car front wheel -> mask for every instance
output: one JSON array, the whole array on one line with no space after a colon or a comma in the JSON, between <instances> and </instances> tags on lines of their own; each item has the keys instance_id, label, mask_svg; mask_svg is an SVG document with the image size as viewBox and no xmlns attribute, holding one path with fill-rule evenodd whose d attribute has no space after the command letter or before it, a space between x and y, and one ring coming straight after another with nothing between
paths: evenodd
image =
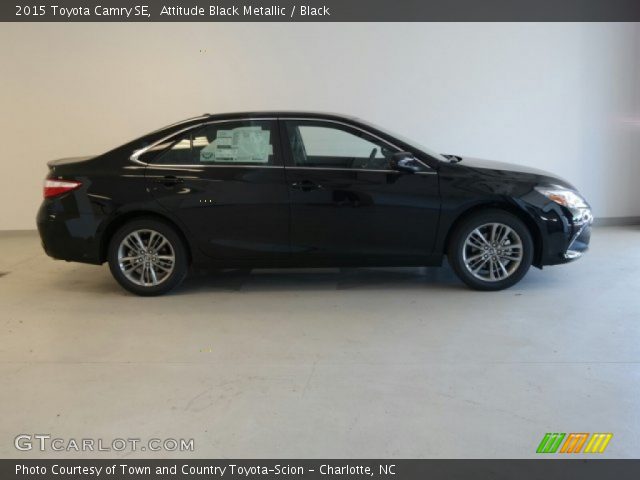
<instances>
[{"instance_id":1,"label":"car front wheel","mask_svg":"<svg viewBox=\"0 0 640 480\"><path fill-rule=\"evenodd\" d=\"M492 209L479 212L462 221L453 232L448 250L448 258L453 269L460 279L472 288L479 290L501 290L512 286L522 279L530 267L533 256L533 243L531 235L525 224L515 216L505 211Z\"/></svg>"},{"instance_id":2,"label":"car front wheel","mask_svg":"<svg viewBox=\"0 0 640 480\"><path fill-rule=\"evenodd\" d=\"M180 237L171 226L159 220L148 218L132 220L120 228L111 239L108 254L108 262L112 274L119 284L127 290L137 295L150 296L163 294L179 285L186 275L188 267L188 257L183 243Z\"/></svg>"}]
</instances>

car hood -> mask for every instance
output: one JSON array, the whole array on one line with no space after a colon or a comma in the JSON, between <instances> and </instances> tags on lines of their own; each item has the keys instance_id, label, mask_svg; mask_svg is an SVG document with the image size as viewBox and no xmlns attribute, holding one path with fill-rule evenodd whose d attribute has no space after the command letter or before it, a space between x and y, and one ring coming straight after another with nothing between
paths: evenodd
<instances>
[{"instance_id":1,"label":"car hood","mask_svg":"<svg viewBox=\"0 0 640 480\"><path fill-rule=\"evenodd\" d=\"M510 173L529 174L540 178L548 183L553 183L571 188L575 188L567 181L559 177L555 174L540 169L511 163L488 160L469 157L458 157L462 159L455 164L474 169L489 170L497 172Z\"/></svg>"}]
</instances>

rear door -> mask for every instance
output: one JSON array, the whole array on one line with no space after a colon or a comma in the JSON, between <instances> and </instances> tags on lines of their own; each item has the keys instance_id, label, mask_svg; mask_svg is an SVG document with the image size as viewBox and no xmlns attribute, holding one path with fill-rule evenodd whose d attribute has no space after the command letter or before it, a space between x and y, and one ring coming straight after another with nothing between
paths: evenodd
<instances>
[{"instance_id":1,"label":"rear door","mask_svg":"<svg viewBox=\"0 0 640 480\"><path fill-rule=\"evenodd\" d=\"M157 152L147 152L152 158L146 170L148 188L161 205L180 219L204 253L223 264L241 264L258 265L262 263L275 264L289 257L288 229L289 223L288 195L279 143L278 124L274 119L215 121L186 132L154 148Z\"/></svg>"},{"instance_id":2,"label":"rear door","mask_svg":"<svg viewBox=\"0 0 640 480\"><path fill-rule=\"evenodd\" d=\"M317 119L282 119L283 146L286 150L286 176L291 202L291 252L304 263L325 264L369 264L374 265L427 264L433 250L437 230L440 202L437 172L422 164L419 173L400 172L390 169L390 158L399 148L359 127L340 122Z\"/></svg>"}]
</instances>

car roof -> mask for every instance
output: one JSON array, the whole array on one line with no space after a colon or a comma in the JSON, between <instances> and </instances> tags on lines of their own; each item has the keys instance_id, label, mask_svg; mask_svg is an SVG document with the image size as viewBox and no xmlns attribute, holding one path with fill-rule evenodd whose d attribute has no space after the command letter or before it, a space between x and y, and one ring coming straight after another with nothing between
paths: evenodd
<instances>
[{"instance_id":1,"label":"car roof","mask_svg":"<svg viewBox=\"0 0 640 480\"><path fill-rule=\"evenodd\" d=\"M206 113L201 117L208 118L243 118L252 117L257 118L280 117L318 118L349 120L359 120L355 117L336 113L327 112L309 111L281 110L275 110L271 111L254 111L236 112L218 113L214 114Z\"/></svg>"}]
</instances>

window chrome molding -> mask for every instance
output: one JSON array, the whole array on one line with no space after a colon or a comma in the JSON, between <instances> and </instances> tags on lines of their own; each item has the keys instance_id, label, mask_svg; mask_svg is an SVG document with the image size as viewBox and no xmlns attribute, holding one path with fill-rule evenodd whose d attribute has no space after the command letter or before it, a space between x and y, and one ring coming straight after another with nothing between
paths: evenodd
<instances>
[{"instance_id":1,"label":"window chrome molding","mask_svg":"<svg viewBox=\"0 0 640 480\"><path fill-rule=\"evenodd\" d=\"M284 165L248 165L226 164L221 163L217 164L158 164L139 162L142 163L151 169L171 168L178 169L188 169L211 168L246 168L273 169L284 168Z\"/></svg>"},{"instance_id":2,"label":"window chrome molding","mask_svg":"<svg viewBox=\"0 0 640 480\"><path fill-rule=\"evenodd\" d=\"M285 166L284 168L288 170L305 170L328 171L339 171L362 172L392 173L399 174L404 172L399 170L385 169L373 169L357 168L335 167L319 167L297 166ZM435 174L438 172L432 171L425 171L421 172L413 172L413 174Z\"/></svg>"},{"instance_id":3,"label":"window chrome molding","mask_svg":"<svg viewBox=\"0 0 640 480\"><path fill-rule=\"evenodd\" d=\"M162 143L169 141L173 138L189 131L213 124L232 123L254 121L273 121L284 120L320 122L337 124L357 130L378 140L390 146L399 152L403 151L400 147L371 132L350 123L318 117L254 117L250 118L224 119L199 123L185 128L170 134L143 148L133 152L129 159L136 164L142 165L153 168L218 168L222 167L227 168L277 168L300 169L329 170L362 171L389 173L396 173L400 171L396 170L364 169L349 168L315 167L275 165L244 165L222 164L155 164L143 161L139 159L140 156ZM437 172L431 167L419 159L414 157L427 171L413 172L416 174L436 174Z\"/></svg>"},{"instance_id":4,"label":"window chrome molding","mask_svg":"<svg viewBox=\"0 0 640 480\"><path fill-rule=\"evenodd\" d=\"M393 173L400 173L396 170L382 169L370 169L358 168L336 167L321 167L299 166L286 166L285 168L289 170L308 170L331 171L345 171L360 172L365 171L370 172Z\"/></svg>"},{"instance_id":5,"label":"window chrome molding","mask_svg":"<svg viewBox=\"0 0 640 480\"><path fill-rule=\"evenodd\" d=\"M342 167L311 167L297 166L273 165L246 165L224 164L154 164L150 163L145 165L150 169L171 169L193 171L204 168L239 168L262 169L275 169L298 170L333 171L367 172L384 173L392 173L399 174L404 172L399 170L383 169L346 168ZM411 174L424 175L432 175L438 173L434 171L422 171L420 172L414 172Z\"/></svg>"}]
</instances>

